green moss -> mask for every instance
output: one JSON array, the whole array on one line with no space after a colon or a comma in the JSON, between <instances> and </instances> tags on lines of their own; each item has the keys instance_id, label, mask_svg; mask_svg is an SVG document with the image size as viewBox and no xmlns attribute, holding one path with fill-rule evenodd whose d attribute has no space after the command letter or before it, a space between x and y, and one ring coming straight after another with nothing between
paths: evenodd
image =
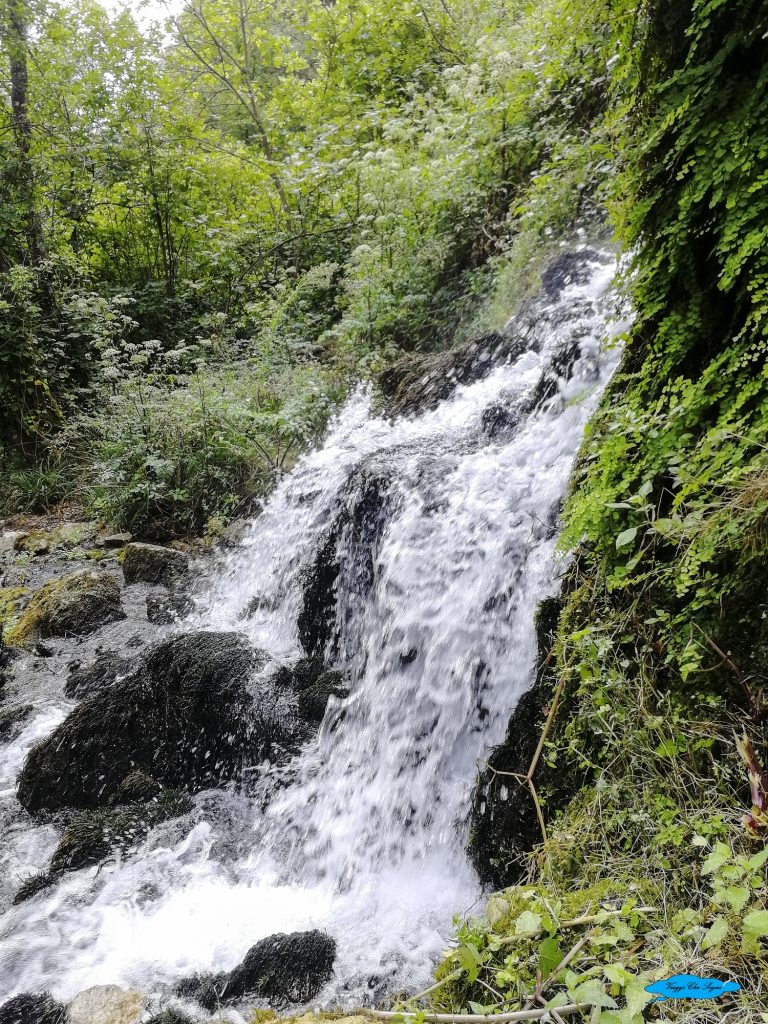
<instances>
[{"instance_id":1,"label":"green moss","mask_svg":"<svg viewBox=\"0 0 768 1024\"><path fill-rule=\"evenodd\" d=\"M88 621L104 620L104 609L114 607L119 601L119 587L115 578L105 573L84 570L59 579L51 580L35 593L14 625L6 632L5 641L9 647L22 647L28 645L38 636L62 635L71 632L79 632L78 616L86 625ZM78 610L77 599L82 599L82 608Z\"/></svg>"},{"instance_id":2,"label":"green moss","mask_svg":"<svg viewBox=\"0 0 768 1024\"><path fill-rule=\"evenodd\" d=\"M24 600L30 592L29 588L21 586L14 586L0 589L0 632L12 622L17 615Z\"/></svg>"}]
</instances>

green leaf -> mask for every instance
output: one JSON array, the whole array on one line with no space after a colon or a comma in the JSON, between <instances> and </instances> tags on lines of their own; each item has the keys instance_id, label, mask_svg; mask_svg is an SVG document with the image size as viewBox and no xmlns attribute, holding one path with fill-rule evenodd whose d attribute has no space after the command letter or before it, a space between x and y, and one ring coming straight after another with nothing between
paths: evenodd
<instances>
[{"instance_id":1,"label":"green leaf","mask_svg":"<svg viewBox=\"0 0 768 1024\"><path fill-rule=\"evenodd\" d=\"M728 933L729 929L728 923L724 917L718 916L713 922L703 937L701 943L701 949L705 951L721 943Z\"/></svg>"},{"instance_id":2,"label":"green leaf","mask_svg":"<svg viewBox=\"0 0 768 1024\"><path fill-rule=\"evenodd\" d=\"M747 913L742 924L742 953L759 953L759 940L768 936L768 910L758 910Z\"/></svg>"},{"instance_id":3,"label":"green leaf","mask_svg":"<svg viewBox=\"0 0 768 1024\"><path fill-rule=\"evenodd\" d=\"M537 933L541 926L542 920L541 916L531 911L525 911L516 919L514 934L518 935L533 934Z\"/></svg>"},{"instance_id":4,"label":"green leaf","mask_svg":"<svg viewBox=\"0 0 768 1024\"><path fill-rule=\"evenodd\" d=\"M637 526L626 530L619 534L616 540L616 548L620 549L629 545L634 541L638 532Z\"/></svg>"},{"instance_id":5,"label":"green leaf","mask_svg":"<svg viewBox=\"0 0 768 1024\"><path fill-rule=\"evenodd\" d=\"M731 857L731 851L729 847L722 843L717 843L714 849L705 860L702 867L702 874L707 875L716 872Z\"/></svg>"},{"instance_id":6,"label":"green leaf","mask_svg":"<svg viewBox=\"0 0 768 1024\"><path fill-rule=\"evenodd\" d=\"M585 1003L595 1007L617 1009L617 1003L611 996L606 993L602 982L598 979L592 978L577 986L573 993L573 1001L579 1003Z\"/></svg>"},{"instance_id":7,"label":"green leaf","mask_svg":"<svg viewBox=\"0 0 768 1024\"><path fill-rule=\"evenodd\" d=\"M564 957L558 941L556 937L549 937L540 943L539 952L539 969L544 978L548 977L559 965Z\"/></svg>"}]
</instances>

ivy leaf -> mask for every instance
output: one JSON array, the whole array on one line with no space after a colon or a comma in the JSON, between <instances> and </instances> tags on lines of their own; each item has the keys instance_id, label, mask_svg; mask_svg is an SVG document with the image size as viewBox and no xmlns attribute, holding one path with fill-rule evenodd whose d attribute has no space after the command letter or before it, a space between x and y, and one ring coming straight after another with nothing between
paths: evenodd
<instances>
[{"instance_id":1,"label":"ivy leaf","mask_svg":"<svg viewBox=\"0 0 768 1024\"><path fill-rule=\"evenodd\" d=\"M637 526L626 530L619 534L616 540L616 548L620 549L629 545L634 541L638 532Z\"/></svg>"}]
</instances>

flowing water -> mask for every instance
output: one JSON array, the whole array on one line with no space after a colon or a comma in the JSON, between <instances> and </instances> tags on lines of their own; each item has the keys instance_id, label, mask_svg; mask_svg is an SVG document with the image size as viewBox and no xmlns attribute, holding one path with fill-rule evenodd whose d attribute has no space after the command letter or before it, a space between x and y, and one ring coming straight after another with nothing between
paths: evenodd
<instances>
[{"instance_id":1,"label":"flowing water","mask_svg":"<svg viewBox=\"0 0 768 1024\"><path fill-rule=\"evenodd\" d=\"M290 664L301 656L297 626L308 569L333 535L340 569L333 659L349 674L350 696L332 699L318 736L290 764L254 766L251 791L201 794L192 817L154 831L140 849L100 867L72 873L52 889L0 916L0 999L19 991L49 989L63 999L92 984L121 983L156 992L191 971L231 968L258 938L279 931L321 926L338 939L336 975L316 1003L349 1005L425 984L450 933L452 916L479 906L480 888L465 853L470 794L478 760L503 736L510 711L533 679L535 656L533 618L539 600L556 591L563 566L555 552L557 515L583 431L618 357L600 344L610 332L604 295L616 268L608 255L586 259L587 273L522 313L511 329L526 338L525 350L497 366L481 380L459 387L432 411L390 419L376 413L366 389L354 393L331 426L323 447L303 457L278 488L240 546L222 565L186 627L237 628L279 663ZM15 775L31 742L49 733L72 705L53 695L17 740L0 748L0 800L12 801ZM24 816L14 825L2 857L5 871L44 866L59 833ZM517 425L493 434L487 416L500 406L519 413ZM361 539L352 525L362 502L376 528ZM546 369L557 385L544 401L531 401Z\"/></svg>"}]
</instances>

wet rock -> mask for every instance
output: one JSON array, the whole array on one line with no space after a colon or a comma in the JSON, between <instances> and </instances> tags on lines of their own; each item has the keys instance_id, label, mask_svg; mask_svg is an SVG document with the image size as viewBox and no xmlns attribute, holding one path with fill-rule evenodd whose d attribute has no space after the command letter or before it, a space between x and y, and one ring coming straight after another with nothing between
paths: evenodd
<instances>
[{"instance_id":1,"label":"wet rock","mask_svg":"<svg viewBox=\"0 0 768 1024\"><path fill-rule=\"evenodd\" d=\"M46 644L39 640L35 645L35 652L39 657L48 658L52 657L55 653L54 648L50 645Z\"/></svg>"},{"instance_id":2,"label":"wet rock","mask_svg":"<svg viewBox=\"0 0 768 1024\"><path fill-rule=\"evenodd\" d=\"M88 569L57 579L51 580L36 592L16 623L6 634L6 641L11 646L22 646L39 637L83 636L93 632L104 625L126 617L120 602L120 589L117 579L110 574Z\"/></svg>"},{"instance_id":3,"label":"wet rock","mask_svg":"<svg viewBox=\"0 0 768 1024\"><path fill-rule=\"evenodd\" d=\"M556 682L548 660L562 606L561 598L550 598L542 602L537 613L538 669L534 686L522 696L510 717L504 741L492 750L485 768L481 771L473 796L469 852L481 880L497 889L516 884L526 875L526 857L542 838L534 801L528 788L509 775L494 774L499 772L526 775L537 747ZM583 780L570 776L560 768L550 768L542 757L533 778L542 803L545 820L564 806L578 790ZM565 708L561 707L561 717L566 718Z\"/></svg>"},{"instance_id":4,"label":"wet rock","mask_svg":"<svg viewBox=\"0 0 768 1024\"><path fill-rule=\"evenodd\" d=\"M192 1018L173 1008L169 1008L164 1010L159 1014L152 1017L146 1024L194 1024Z\"/></svg>"},{"instance_id":5,"label":"wet rock","mask_svg":"<svg viewBox=\"0 0 768 1024\"><path fill-rule=\"evenodd\" d=\"M19 727L32 715L34 708L32 704L19 704L6 709L0 710L0 740L5 742L20 730Z\"/></svg>"},{"instance_id":6,"label":"wet rock","mask_svg":"<svg viewBox=\"0 0 768 1024\"><path fill-rule=\"evenodd\" d=\"M261 940L249 950L241 964L228 973L187 979L176 989L179 995L197 1000L203 1007L211 1012L219 1005L235 1002L247 996L263 998L276 1007L305 1003L313 999L332 976L336 952L336 942L332 937L318 930L286 934L280 933Z\"/></svg>"},{"instance_id":7,"label":"wet rock","mask_svg":"<svg viewBox=\"0 0 768 1024\"><path fill-rule=\"evenodd\" d=\"M510 433L517 428L521 419L521 411L511 406L498 403L487 407L483 412L481 419L482 429L489 436L494 438L501 435Z\"/></svg>"},{"instance_id":8,"label":"wet rock","mask_svg":"<svg viewBox=\"0 0 768 1024\"><path fill-rule=\"evenodd\" d=\"M385 460L363 465L351 478L340 500L338 511L325 541L305 574L302 603L297 622L299 637L305 652L311 658L328 658L333 661L338 653L337 615L341 604L342 613L357 614L373 583L378 546L384 526L394 501L391 470Z\"/></svg>"},{"instance_id":9,"label":"wet rock","mask_svg":"<svg viewBox=\"0 0 768 1024\"><path fill-rule=\"evenodd\" d=\"M33 531L22 531L16 537L13 544L13 549L17 552L25 552L37 556L46 554L50 549L50 538L44 531L37 530Z\"/></svg>"},{"instance_id":10,"label":"wet rock","mask_svg":"<svg viewBox=\"0 0 768 1024\"><path fill-rule=\"evenodd\" d=\"M251 525L249 520L235 520L227 525L222 531L218 541L221 546L227 548L232 548L240 546L247 535Z\"/></svg>"},{"instance_id":11,"label":"wet rock","mask_svg":"<svg viewBox=\"0 0 768 1024\"><path fill-rule=\"evenodd\" d=\"M106 536L101 539L101 543L104 548L111 549L119 549L124 547L132 541L132 533L125 532L112 534Z\"/></svg>"},{"instance_id":12,"label":"wet rock","mask_svg":"<svg viewBox=\"0 0 768 1024\"><path fill-rule=\"evenodd\" d=\"M24 879L14 897L12 901L12 905L18 905L51 887L56 883L56 876L46 871L35 873Z\"/></svg>"},{"instance_id":13,"label":"wet rock","mask_svg":"<svg viewBox=\"0 0 768 1024\"><path fill-rule=\"evenodd\" d=\"M77 995L68 1006L69 1024L139 1024L143 1015L145 1001L143 996L139 991L123 989L113 985L91 987Z\"/></svg>"},{"instance_id":14,"label":"wet rock","mask_svg":"<svg viewBox=\"0 0 768 1024\"><path fill-rule=\"evenodd\" d=\"M191 598L185 593L172 591L165 593L149 593L146 599L147 617L150 622L157 624L170 624L189 614L194 609L194 604Z\"/></svg>"},{"instance_id":15,"label":"wet rock","mask_svg":"<svg viewBox=\"0 0 768 1024\"><path fill-rule=\"evenodd\" d=\"M327 669L321 660L308 658L301 660L292 667L282 667L275 676L276 685L292 689L297 694L299 712L303 720L312 724L319 724L324 716L330 696L345 697L349 693L344 683L344 675L341 671Z\"/></svg>"},{"instance_id":16,"label":"wet rock","mask_svg":"<svg viewBox=\"0 0 768 1024\"><path fill-rule=\"evenodd\" d=\"M508 333L492 332L478 338L463 346L447 352L409 355L399 360L385 370L378 378L379 387L392 411L399 414L417 413L433 409L461 384L468 384L485 378L501 361L517 357L525 350L526 342Z\"/></svg>"},{"instance_id":17,"label":"wet rock","mask_svg":"<svg viewBox=\"0 0 768 1024\"><path fill-rule=\"evenodd\" d=\"M65 1007L57 1002L48 994L25 994L17 995L0 1007L0 1024L71 1024Z\"/></svg>"},{"instance_id":18,"label":"wet rock","mask_svg":"<svg viewBox=\"0 0 768 1024\"><path fill-rule=\"evenodd\" d=\"M593 250L585 249L577 252L567 252L556 258L542 273L542 283L544 291L548 298L552 300L557 299L565 287L572 285L585 284L590 278L590 263L601 259L600 255Z\"/></svg>"},{"instance_id":19,"label":"wet rock","mask_svg":"<svg viewBox=\"0 0 768 1024\"><path fill-rule=\"evenodd\" d=\"M124 549L122 567L126 583L131 584L139 582L172 586L188 574L188 556L182 552L171 548L142 543L129 543Z\"/></svg>"},{"instance_id":20,"label":"wet rock","mask_svg":"<svg viewBox=\"0 0 768 1024\"><path fill-rule=\"evenodd\" d=\"M82 702L51 735L32 749L19 776L18 799L28 811L66 807L93 808L108 805L130 774L138 769L168 787L195 792L235 778L245 762L280 738L275 724L261 717L246 686L256 668L267 659L237 633L198 632L176 636L149 649L129 675Z\"/></svg>"},{"instance_id":21,"label":"wet rock","mask_svg":"<svg viewBox=\"0 0 768 1024\"><path fill-rule=\"evenodd\" d=\"M174 790L164 790L155 797L128 803L121 801L119 806L82 813L66 827L50 864L50 871L53 875L102 862L115 848L124 852L144 839L152 827L189 812L193 805L189 797Z\"/></svg>"},{"instance_id":22,"label":"wet rock","mask_svg":"<svg viewBox=\"0 0 768 1024\"><path fill-rule=\"evenodd\" d=\"M121 657L116 651L109 649L97 650L95 658L90 664L83 666L78 662L70 663L70 672L65 683L64 692L68 698L80 698L93 696L113 684L119 676L128 674L133 664L127 659Z\"/></svg>"}]
</instances>

